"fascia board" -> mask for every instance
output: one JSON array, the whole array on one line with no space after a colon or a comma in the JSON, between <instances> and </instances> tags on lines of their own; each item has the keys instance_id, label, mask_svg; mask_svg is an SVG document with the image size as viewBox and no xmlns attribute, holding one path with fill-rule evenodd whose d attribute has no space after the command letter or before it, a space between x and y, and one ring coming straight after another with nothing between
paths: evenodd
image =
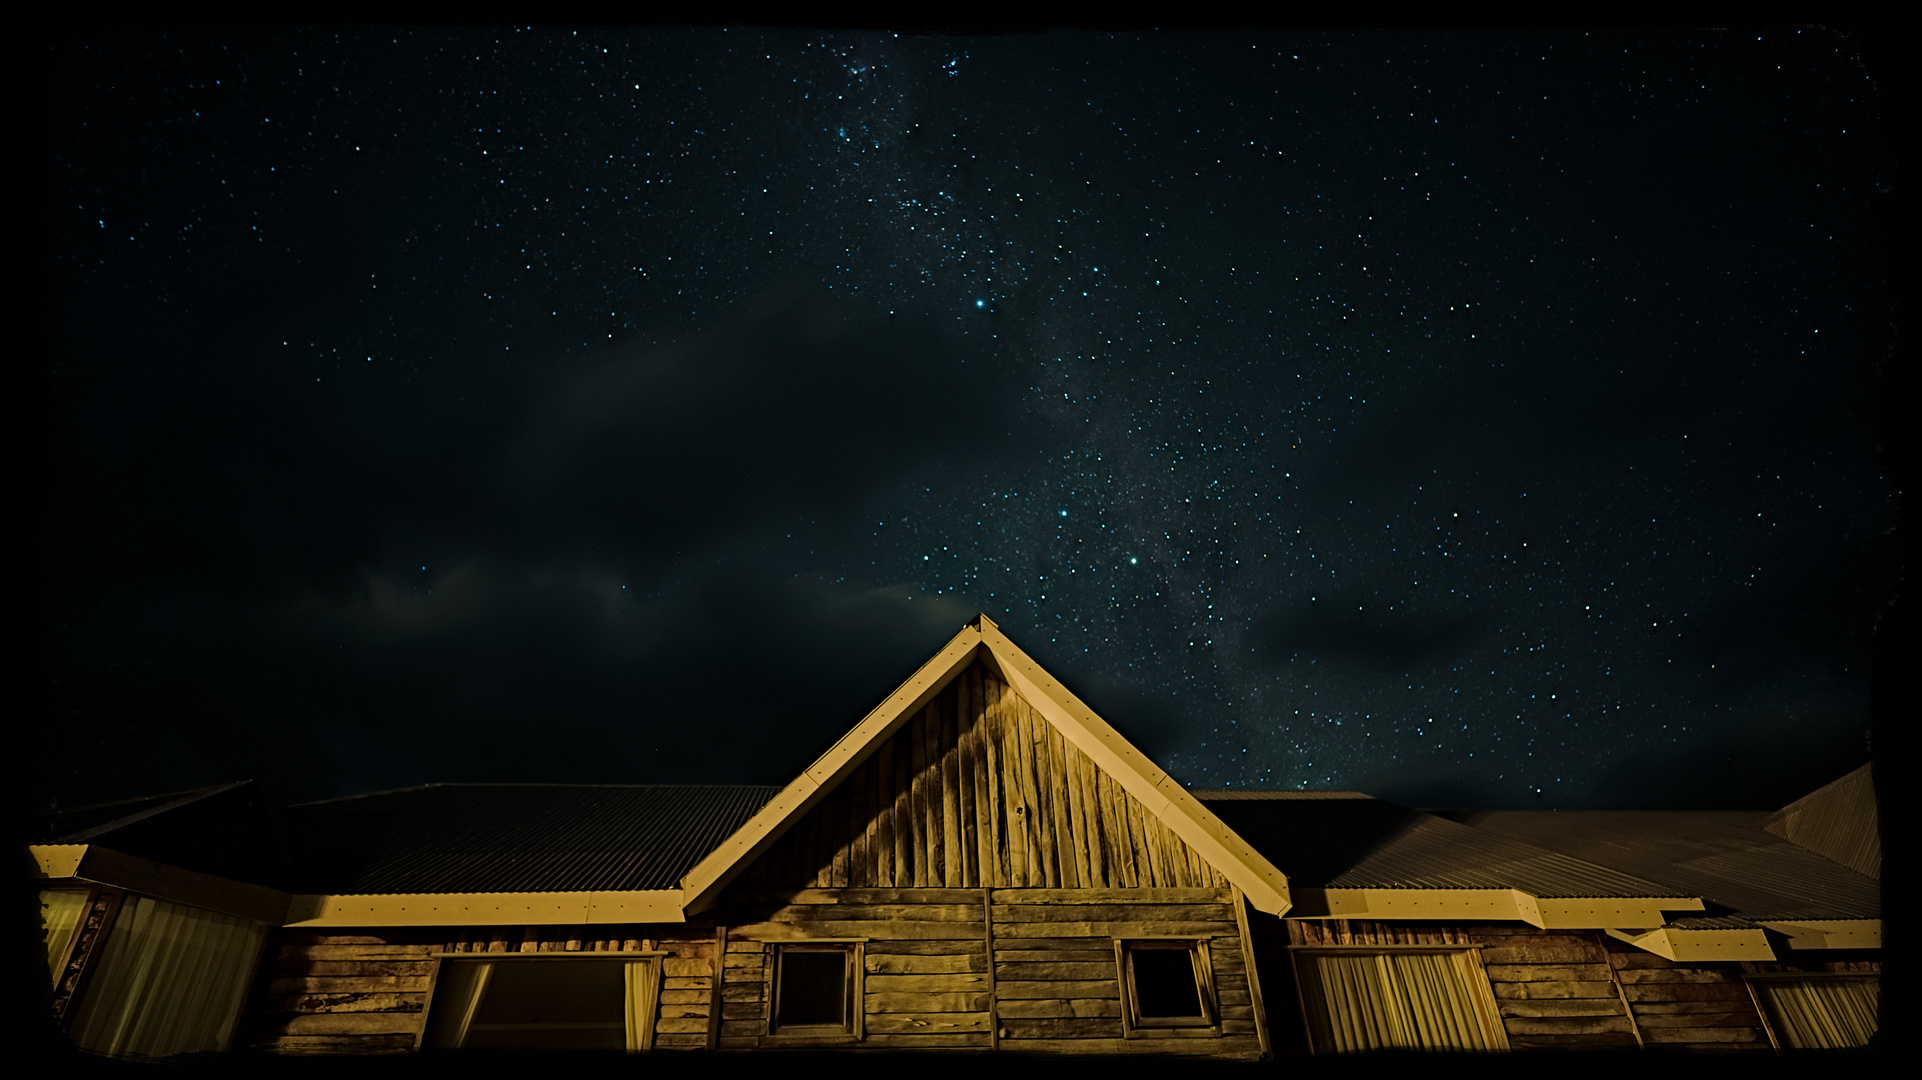
<instances>
[{"instance_id":1,"label":"fascia board","mask_svg":"<svg viewBox=\"0 0 1922 1080\"><path fill-rule=\"evenodd\" d=\"M1643 928L1667 922L1665 911L1704 911L1704 903L1697 898L1625 897L1536 898L1534 902L1540 921L1535 924L1545 929Z\"/></svg>"},{"instance_id":2,"label":"fascia board","mask_svg":"<svg viewBox=\"0 0 1922 1080\"><path fill-rule=\"evenodd\" d=\"M1754 960L1769 961L1778 959L1762 929L1691 929L1663 926L1644 930L1608 928L1606 932L1612 937L1673 961L1733 961Z\"/></svg>"},{"instance_id":3,"label":"fascia board","mask_svg":"<svg viewBox=\"0 0 1922 1080\"><path fill-rule=\"evenodd\" d=\"M50 845L30 845L30 852L36 863L37 877L52 879L65 879L78 877L78 868L83 859L89 845L83 844L54 844Z\"/></svg>"},{"instance_id":4,"label":"fascia board","mask_svg":"<svg viewBox=\"0 0 1922 1080\"><path fill-rule=\"evenodd\" d=\"M1792 950L1831 949L1878 949L1882 947L1882 924L1880 919L1854 919L1850 920L1813 920L1765 921L1759 925L1786 936L1788 948Z\"/></svg>"},{"instance_id":5,"label":"fascia board","mask_svg":"<svg viewBox=\"0 0 1922 1080\"><path fill-rule=\"evenodd\" d=\"M376 926L475 926L509 924L574 925L684 922L681 890L589 892L300 895L293 898L285 925L294 928Z\"/></svg>"},{"instance_id":6,"label":"fascia board","mask_svg":"<svg viewBox=\"0 0 1922 1080\"><path fill-rule=\"evenodd\" d=\"M1012 687L1067 738L1177 835L1229 878L1258 910L1284 916L1292 905L1286 875L1237 835L1182 786L1111 727L989 622L984 621L981 638Z\"/></svg>"},{"instance_id":7,"label":"fascia board","mask_svg":"<svg viewBox=\"0 0 1922 1080\"><path fill-rule=\"evenodd\" d=\"M970 624L773 799L697 864L681 882L685 903L684 914L694 914L714 905L722 888L751 861L778 840L789 824L806 812L951 681L973 658L981 643L981 630Z\"/></svg>"},{"instance_id":8,"label":"fascia board","mask_svg":"<svg viewBox=\"0 0 1922 1080\"><path fill-rule=\"evenodd\" d=\"M282 923L292 898L288 893L253 884L192 871L139 858L94 844L82 845L34 845L37 866L46 878L72 878L107 885L139 894L275 925Z\"/></svg>"},{"instance_id":9,"label":"fascia board","mask_svg":"<svg viewBox=\"0 0 1922 1080\"><path fill-rule=\"evenodd\" d=\"M1287 917L1302 918L1357 918L1423 920L1532 921L1533 908L1522 903L1534 899L1511 889L1404 889L1326 888L1296 886L1291 890L1295 905Z\"/></svg>"}]
</instances>

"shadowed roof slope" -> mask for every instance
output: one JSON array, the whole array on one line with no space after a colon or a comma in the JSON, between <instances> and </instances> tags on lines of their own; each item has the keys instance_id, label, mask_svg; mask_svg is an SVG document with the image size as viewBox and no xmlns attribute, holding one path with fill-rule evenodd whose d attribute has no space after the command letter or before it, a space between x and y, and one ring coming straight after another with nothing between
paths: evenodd
<instances>
[{"instance_id":1,"label":"shadowed roof slope","mask_svg":"<svg viewBox=\"0 0 1922 1080\"><path fill-rule=\"evenodd\" d=\"M1276 864L1295 885L1335 888L1375 888L1518 889L1541 898L1608 897L1682 897L1695 895L1668 884L1470 827L1414 809L1352 793L1320 792L1198 792L1193 793L1235 831Z\"/></svg>"},{"instance_id":2,"label":"shadowed roof slope","mask_svg":"<svg viewBox=\"0 0 1922 1080\"><path fill-rule=\"evenodd\" d=\"M1769 812L1633 811L1478 811L1462 813L1461 820L1474 829L1667 881L1749 920L1826 919L1871 919L1880 918L1880 882L1762 830Z\"/></svg>"},{"instance_id":3,"label":"shadowed roof slope","mask_svg":"<svg viewBox=\"0 0 1922 1080\"><path fill-rule=\"evenodd\" d=\"M339 894L487 892L569 892L673 889L688 871L780 790L776 786L670 785L440 784L293 806L287 813L304 872L298 891Z\"/></svg>"}]
</instances>

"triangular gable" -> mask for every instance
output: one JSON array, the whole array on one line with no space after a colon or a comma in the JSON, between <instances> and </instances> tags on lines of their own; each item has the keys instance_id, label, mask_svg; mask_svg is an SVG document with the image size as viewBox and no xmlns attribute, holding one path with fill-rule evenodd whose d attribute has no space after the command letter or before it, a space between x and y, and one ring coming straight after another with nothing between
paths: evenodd
<instances>
[{"instance_id":1,"label":"triangular gable","mask_svg":"<svg viewBox=\"0 0 1922 1080\"><path fill-rule=\"evenodd\" d=\"M1226 878L1262 910L1281 915L1289 906L1286 877L1016 646L981 615L763 809L694 868L682 884L688 914L714 905L722 889L753 866L755 878L769 874L763 856L821 882L869 882L900 887L980 885L1028 887L1200 885ZM970 781L952 777L908 783L900 773L927 769L922 743L928 752L981 763ZM975 737L953 725L956 713L991 719L997 738ZM954 799L946 815L916 811L913 799ZM860 815L857 800L879 827L820 826ZM1005 768L989 768L1004 735L1017 755ZM978 819L1004 840L1001 848L971 830ZM946 728L928 707L945 693ZM987 791L990 782L1028 786L996 795ZM889 814L881 800L885 797L904 799L900 813ZM1068 851L1070 825L1088 849ZM977 663L981 668L951 691L951 683ZM946 832L928 822L947 820ZM978 801L979 813L961 812Z\"/></svg>"},{"instance_id":2,"label":"triangular gable","mask_svg":"<svg viewBox=\"0 0 1922 1080\"><path fill-rule=\"evenodd\" d=\"M1786 806L1762 824L1763 830L1869 877L1879 879L1881 862L1878 808L1872 761Z\"/></svg>"}]
</instances>

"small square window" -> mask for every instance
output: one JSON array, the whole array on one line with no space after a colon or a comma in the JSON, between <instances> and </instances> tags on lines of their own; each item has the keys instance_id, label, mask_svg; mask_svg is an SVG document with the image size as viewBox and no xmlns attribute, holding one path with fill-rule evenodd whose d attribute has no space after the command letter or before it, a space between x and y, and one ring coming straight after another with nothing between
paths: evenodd
<instances>
[{"instance_id":1,"label":"small square window","mask_svg":"<svg viewBox=\"0 0 1922 1080\"><path fill-rule=\"evenodd\" d=\"M861 982L861 946L852 942L808 942L777 945L774 949L769 1010L769 1035L776 1037L812 1039L857 1039L862 1033Z\"/></svg>"},{"instance_id":2,"label":"small square window","mask_svg":"<svg viewBox=\"0 0 1922 1080\"><path fill-rule=\"evenodd\" d=\"M1117 941L1117 950L1124 993L1124 1032L1130 1035L1145 1029L1212 1027L1218 1023L1218 1011L1206 941L1193 939Z\"/></svg>"}]
</instances>

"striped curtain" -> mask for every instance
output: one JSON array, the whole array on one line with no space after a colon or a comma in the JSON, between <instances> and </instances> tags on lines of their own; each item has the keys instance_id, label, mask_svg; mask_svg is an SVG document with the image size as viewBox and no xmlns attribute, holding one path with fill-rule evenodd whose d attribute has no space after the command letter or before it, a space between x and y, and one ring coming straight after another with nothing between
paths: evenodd
<instances>
[{"instance_id":1,"label":"striped curtain","mask_svg":"<svg viewBox=\"0 0 1922 1080\"><path fill-rule=\"evenodd\" d=\"M1339 1053L1392 1048L1483 1051L1507 1049L1506 1039L1495 1016L1485 981L1469 953L1440 951L1362 954L1301 952L1296 955L1303 997L1316 1053Z\"/></svg>"},{"instance_id":2,"label":"striped curtain","mask_svg":"<svg viewBox=\"0 0 1922 1080\"><path fill-rule=\"evenodd\" d=\"M223 1051L230 1045L264 941L264 925L246 919L144 897L127 897L96 959L70 1033L77 1047L108 1054L156 1057L195 1051Z\"/></svg>"},{"instance_id":3,"label":"striped curtain","mask_svg":"<svg viewBox=\"0 0 1922 1080\"><path fill-rule=\"evenodd\" d=\"M86 913L91 895L89 889L49 889L40 891L43 942L45 946L48 966L53 984L58 985L62 972L62 967L75 930Z\"/></svg>"},{"instance_id":4,"label":"striped curtain","mask_svg":"<svg viewBox=\"0 0 1922 1080\"><path fill-rule=\"evenodd\" d=\"M1827 978L1802 980L1756 979L1752 984L1768 1008L1779 1041L1787 1047L1797 1049L1821 1049L1865 1046L1878 1029L1879 997L1879 978Z\"/></svg>"},{"instance_id":5,"label":"striped curtain","mask_svg":"<svg viewBox=\"0 0 1922 1080\"><path fill-rule=\"evenodd\" d=\"M646 1051L652 1049L654 1038L654 1018L657 1012L662 965L657 960L632 961L625 965L626 1007L626 1046L629 1051Z\"/></svg>"}]
</instances>

